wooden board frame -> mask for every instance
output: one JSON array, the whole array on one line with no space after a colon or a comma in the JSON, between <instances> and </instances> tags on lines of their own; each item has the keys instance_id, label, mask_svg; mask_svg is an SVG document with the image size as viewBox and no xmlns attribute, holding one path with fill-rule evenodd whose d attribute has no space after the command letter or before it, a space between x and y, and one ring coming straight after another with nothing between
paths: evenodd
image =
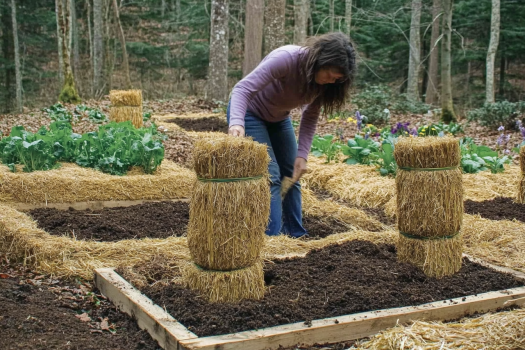
<instances>
[{"instance_id":1,"label":"wooden board frame","mask_svg":"<svg viewBox=\"0 0 525 350\"><path fill-rule=\"evenodd\" d=\"M301 344L332 343L353 340L373 335L387 328L417 320L434 321L447 321L478 313L484 313L512 306L525 306L525 287L521 287L462 297L415 306L386 309L341 316L312 321L309 325L301 322L257 330L240 332L232 334L204 337L198 337L187 329L121 277L111 268L95 269L95 283L102 293L106 296L123 311L137 318L138 325L147 331L166 350L260 350L273 349ZM482 260L468 257L476 262L505 273L509 273L519 279L525 280L525 274L520 272L486 263Z\"/></svg>"}]
</instances>

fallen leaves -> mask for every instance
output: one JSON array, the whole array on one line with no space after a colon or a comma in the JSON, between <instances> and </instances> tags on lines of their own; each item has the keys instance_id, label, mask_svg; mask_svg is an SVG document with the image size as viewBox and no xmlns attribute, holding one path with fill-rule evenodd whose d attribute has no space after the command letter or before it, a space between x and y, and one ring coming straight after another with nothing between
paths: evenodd
<instances>
[{"instance_id":1,"label":"fallen leaves","mask_svg":"<svg viewBox=\"0 0 525 350\"><path fill-rule=\"evenodd\" d=\"M76 315L74 316L76 317L83 322L90 322L92 321L88 314L86 313L82 313L84 314Z\"/></svg>"}]
</instances>

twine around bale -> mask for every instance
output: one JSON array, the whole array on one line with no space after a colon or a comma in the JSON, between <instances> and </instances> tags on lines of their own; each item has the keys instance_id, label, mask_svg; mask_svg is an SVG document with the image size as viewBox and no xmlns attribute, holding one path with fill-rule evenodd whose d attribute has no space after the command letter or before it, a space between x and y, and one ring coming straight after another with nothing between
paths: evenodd
<instances>
[{"instance_id":1,"label":"twine around bale","mask_svg":"<svg viewBox=\"0 0 525 350\"><path fill-rule=\"evenodd\" d=\"M405 167L399 167L398 169L406 171L426 171L430 172L434 171L438 171L453 170L458 168L458 166L450 166L452 167L433 168L423 168Z\"/></svg>"},{"instance_id":2,"label":"twine around bale","mask_svg":"<svg viewBox=\"0 0 525 350\"><path fill-rule=\"evenodd\" d=\"M430 237L411 235L411 234L399 231L399 233L405 237L410 239L427 240L438 240L451 239L455 237L460 233L458 232L454 233L453 235L441 236Z\"/></svg>"},{"instance_id":3,"label":"twine around bale","mask_svg":"<svg viewBox=\"0 0 525 350\"><path fill-rule=\"evenodd\" d=\"M257 180L261 179L263 176L261 175L259 176L248 177L238 178L198 178L199 181L204 182L215 182L219 183L236 182L242 181Z\"/></svg>"}]
</instances>

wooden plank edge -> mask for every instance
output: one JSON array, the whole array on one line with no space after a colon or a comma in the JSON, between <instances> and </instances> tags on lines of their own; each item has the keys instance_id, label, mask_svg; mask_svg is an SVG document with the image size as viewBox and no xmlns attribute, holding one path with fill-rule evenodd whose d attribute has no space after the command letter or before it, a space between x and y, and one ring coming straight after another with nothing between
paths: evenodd
<instances>
[{"instance_id":1,"label":"wooden plank edge","mask_svg":"<svg viewBox=\"0 0 525 350\"><path fill-rule=\"evenodd\" d=\"M146 330L159 344L164 350L180 350L179 341L198 337L177 321L168 313L163 309L154 303L124 279L111 268L100 268L95 270L95 285L101 292L105 296L117 306L122 311L135 318L140 328Z\"/></svg>"},{"instance_id":2,"label":"wooden plank edge","mask_svg":"<svg viewBox=\"0 0 525 350\"><path fill-rule=\"evenodd\" d=\"M310 327L301 322L287 325L272 327L254 331L248 331L225 335L181 340L180 345L184 350L210 350L214 349L229 350L260 350L291 346L298 344L332 343L357 339L370 336L401 323L405 323L417 320L436 321L442 321L451 320L478 313L484 313L497 310L505 307L525 305L525 286L502 291L490 292L477 295L457 298L420 305L367 312L313 321Z\"/></svg>"},{"instance_id":3,"label":"wooden plank edge","mask_svg":"<svg viewBox=\"0 0 525 350\"><path fill-rule=\"evenodd\" d=\"M463 256L467 258L471 261L479 264L486 267L490 268L499 272L510 274L519 279L524 280L525 280L525 273L518 271L514 270L510 268L498 266L487 262L484 260L477 258L474 257L467 254L463 254Z\"/></svg>"},{"instance_id":4,"label":"wooden plank edge","mask_svg":"<svg viewBox=\"0 0 525 350\"><path fill-rule=\"evenodd\" d=\"M22 203L18 202L10 203L5 203L18 210L25 211L41 208L53 208L61 210L67 210L71 207L76 210L84 210L88 209L95 210L99 210L104 208L125 207L147 203L154 202L168 201L175 202L189 202L189 198L180 198L178 199L159 199L149 200L145 199L135 200L126 200L104 201L92 201L76 202L54 203L39 203L35 204L31 203Z\"/></svg>"}]
</instances>

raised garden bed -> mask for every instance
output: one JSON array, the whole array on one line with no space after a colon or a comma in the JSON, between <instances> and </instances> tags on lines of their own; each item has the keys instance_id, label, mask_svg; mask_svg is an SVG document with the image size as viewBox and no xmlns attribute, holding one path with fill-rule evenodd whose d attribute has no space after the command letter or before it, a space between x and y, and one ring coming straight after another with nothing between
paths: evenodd
<instances>
[{"instance_id":1,"label":"raised garden bed","mask_svg":"<svg viewBox=\"0 0 525 350\"><path fill-rule=\"evenodd\" d=\"M489 200L478 202L470 200L465 201L465 212L474 215L479 214L481 217L492 220L515 220L525 222L525 204L516 203L514 198L502 197L499 197Z\"/></svg>"},{"instance_id":2,"label":"raised garden bed","mask_svg":"<svg viewBox=\"0 0 525 350\"><path fill-rule=\"evenodd\" d=\"M184 129L188 131L203 132L219 132L228 133L228 124L225 118L214 117L196 118L185 118L179 117L173 119L165 120L165 122L174 123Z\"/></svg>"},{"instance_id":3,"label":"raised garden bed","mask_svg":"<svg viewBox=\"0 0 525 350\"><path fill-rule=\"evenodd\" d=\"M133 310L141 327L146 327L165 349L262 349L293 345L299 342L307 344L344 341L364 337L396 324L418 319L437 320L449 320L472 314L525 303L524 281L517 278L520 274L504 274L465 259L463 267L457 275L439 280L428 278L413 266L397 263L394 246L388 245L377 245L364 241L353 241L312 251L304 258L279 260L266 265L265 279L268 289L262 301L244 301L237 305L227 304L209 304L190 291L179 285L144 287L140 290L168 312L156 307L157 315L147 310L153 303L110 269L97 270L96 283L103 293L125 311ZM157 318L164 320L158 324Z\"/></svg>"},{"instance_id":4,"label":"raised garden bed","mask_svg":"<svg viewBox=\"0 0 525 350\"><path fill-rule=\"evenodd\" d=\"M127 239L156 238L165 238L173 236L181 236L185 235L189 217L189 203L165 201L148 203L126 207L106 208L99 210L77 210L73 209L61 210L50 208L40 208L31 210L27 213L38 223L38 227L53 235L59 235L73 237L79 240L92 240L109 242ZM347 226L337 221L308 215L304 220L304 225L308 232L310 239L320 239L332 234L349 231Z\"/></svg>"}]
</instances>

